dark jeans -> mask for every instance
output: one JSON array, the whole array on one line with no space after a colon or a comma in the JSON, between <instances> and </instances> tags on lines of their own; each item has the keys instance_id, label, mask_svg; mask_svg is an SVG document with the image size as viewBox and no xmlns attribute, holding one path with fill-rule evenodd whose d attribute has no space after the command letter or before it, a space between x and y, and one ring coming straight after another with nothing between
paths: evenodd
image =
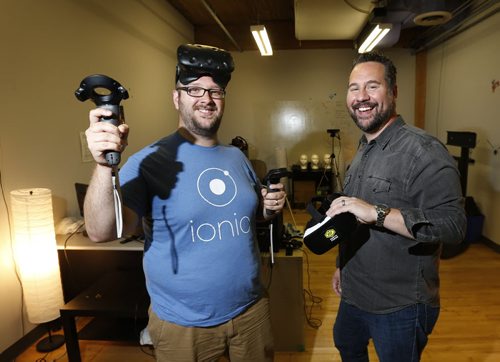
<instances>
[{"instance_id":1,"label":"dark jeans","mask_svg":"<svg viewBox=\"0 0 500 362\"><path fill-rule=\"evenodd\" d=\"M440 308L422 304L415 304L393 313L383 314L377 314L365 312L345 302L341 301L333 330L335 347L339 350L343 362L365 362L369 361L367 348L370 338L372 339L380 362L418 362L422 352L428 341L428 336L431 332L438 318Z\"/></svg>"}]
</instances>

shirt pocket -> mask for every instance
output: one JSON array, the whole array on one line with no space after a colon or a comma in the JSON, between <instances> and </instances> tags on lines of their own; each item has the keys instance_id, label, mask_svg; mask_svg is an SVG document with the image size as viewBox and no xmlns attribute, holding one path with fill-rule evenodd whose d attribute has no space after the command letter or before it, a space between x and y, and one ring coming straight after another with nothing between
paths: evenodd
<instances>
[{"instance_id":1,"label":"shirt pocket","mask_svg":"<svg viewBox=\"0 0 500 362\"><path fill-rule=\"evenodd\" d=\"M369 186L369 191L370 189L373 194L388 193L389 193L391 189L391 184L392 184L390 179L388 179L376 176L369 176L367 181Z\"/></svg>"}]
</instances>

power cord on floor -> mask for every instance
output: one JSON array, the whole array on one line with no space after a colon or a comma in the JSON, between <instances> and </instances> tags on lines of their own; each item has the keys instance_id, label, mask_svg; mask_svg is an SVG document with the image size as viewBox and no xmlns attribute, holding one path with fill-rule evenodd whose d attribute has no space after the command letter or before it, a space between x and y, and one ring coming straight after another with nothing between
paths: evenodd
<instances>
[{"instance_id":1,"label":"power cord on floor","mask_svg":"<svg viewBox=\"0 0 500 362\"><path fill-rule=\"evenodd\" d=\"M140 347L141 352L142 352L147 355L151 357L155 358L155 354L154 347L150 345L146 346L142 345Z\"/></svg>"},{"instance_id":2,"label":"power cord on floor","mask_svg":"<svg viewBox=\"0 0 500 362\"><path fill-rule=\"evenodd\" d=\"M286 236L284 242L289 243L295 246L300 245L299 249L302 250L303 254L306 258L307 288L303 288L304 311L305 317L308 324L310 327L317 329L322 325L322 321L317 318L312 318L312 312L313 308L317 305L319 306L323 300L321 297L318 297L313 294L310 287L310 281L309 260L307 251L302 247L302 243L303 233L299 232L297 224L293 215L293 211L287 198L286 200L291 218L292 218L293 224L287 224L286 229ZM308 311L307 304L306 295L308 296L311 304Z\"/></svg>"},{"instance_id":3,"label":"power cord on floor","mask_svg":"<svg viewBox=\"0 0 500 362\"><path fill-rule=\"evenodd\" d=\"M36 359L35 362L56 362L61 359L67 355L67 352L65 351L60 355L56 357L52 358L48 358L49 354L53 351L50 351L45 354L45 355L41 357Z\"/></svg>"},{"instance_id":4,"label":"power cord on floor","mask_svg":"<svg viewBox=\"0 0 500 362\"><path fill-rule=\"evenodd\" d=\"M46 359L50 352L47 353L42 357L36 359L35 362L47 362L47 359Z\"/></svg>"},{"instance_id":5,"label":"power cord on floor","mask_svg":"<svg viewBox=\"0 0 500 362\"><path fill-rule=\"evenodd\" d=\"M322 325L322 320L317 318L312 318L312 311L315 306L319 306L323 300L322 298L314 295L311 290L310 285L310 280L309 261L308 254L306 250L302 249L303 253L306 258L307 288L303 289L304 306L304 310L307 322L310 327L317 329ZM307 304L306 295L309 296L310 302L309 311L307 308Z\"/></svg>"}]
</instances>

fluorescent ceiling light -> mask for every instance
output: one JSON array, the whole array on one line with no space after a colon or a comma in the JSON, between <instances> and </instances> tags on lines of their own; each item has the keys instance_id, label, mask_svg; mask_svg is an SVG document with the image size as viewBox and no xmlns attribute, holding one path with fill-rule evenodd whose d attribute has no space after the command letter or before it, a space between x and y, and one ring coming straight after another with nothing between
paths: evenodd
<instances>
[{"instance_id":1,"label":"fluorescent ceiling light","mask_svg":"<svg viewBox=\"0 0 500 362\"><path fill-rule=\"evenodd\" d=\"M270 41L267 34L265 26L261 25L254 25L250 27L250 29L259 49L260 52L262 56L271 56L273 53Z\"/></svg>"},{"instance_id":2,"label":"fluorescent ceiling light","mask_svg":"<svg viewBox=\"0 0 500 362\"><path fill-rule=\"evenodd\" d=\"M392 28L392 24L377 24L366 38L361 45L358 50L359 53L363 53L371 51L387 34Z\"/></svg>"}]
</instances>

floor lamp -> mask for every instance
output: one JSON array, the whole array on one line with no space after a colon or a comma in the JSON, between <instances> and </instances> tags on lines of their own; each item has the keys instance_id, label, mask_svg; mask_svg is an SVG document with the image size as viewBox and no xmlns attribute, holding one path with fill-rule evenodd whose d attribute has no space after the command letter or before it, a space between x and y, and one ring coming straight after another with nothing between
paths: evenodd
<instances>
[{"instance_id":1,"label":"floor lamp","mask_svg":"<svg viewBox=\"0 0 500 362\"><path fill-rule=\"evenodd\" d=\"M34 324L46 324L60 317L60 309L64 303L63 298L58 259L53 216L51 190L42 188L15 190L11 192L11 205L13 218L14 238L13 250L19 275L21 280L24 300L29 321ZM64 344L64 337L60 335L52 335L48 326L49 335L37 344L37 351L46 352L54 350Z\"/></svg>"}]
</instances>

